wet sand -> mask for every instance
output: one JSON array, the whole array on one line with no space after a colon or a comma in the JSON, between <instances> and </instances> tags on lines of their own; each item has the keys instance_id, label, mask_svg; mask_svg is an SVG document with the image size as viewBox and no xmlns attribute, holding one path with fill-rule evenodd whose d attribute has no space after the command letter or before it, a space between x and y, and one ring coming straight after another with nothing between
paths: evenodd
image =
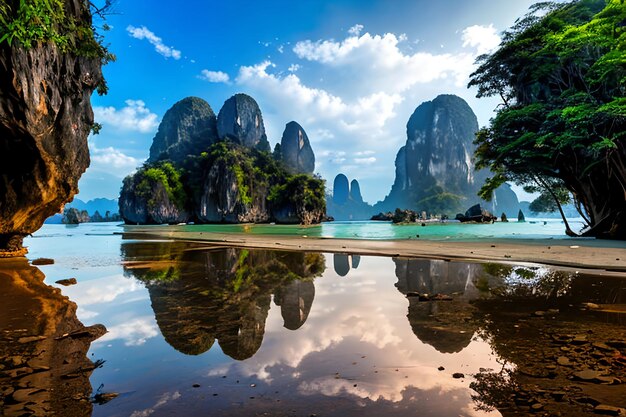
<instances>
[{"instance_id":1,"label":"wet sand","mask_svg":"<svg viewBox=\"0 0 626 417\"><path fill-rule=\"evenodd\" d=\"M418 238L402 240L367 240L271 235L257 235L238 233L223 233L176 231L166 226L126 226L124 237L132 239L171 239L202 243L210 247L235 247L340 253L382 256L428 258L454 260L487 261L526 263L537 263L565 267L603 270L621 272L626 271L626 247L623 242L602 241L591 239L572 240L566 239L525 240L521 239L501 239L479 240L470 242L460 241L442 241L422 240Z\"/></svg>"}]
</instances>

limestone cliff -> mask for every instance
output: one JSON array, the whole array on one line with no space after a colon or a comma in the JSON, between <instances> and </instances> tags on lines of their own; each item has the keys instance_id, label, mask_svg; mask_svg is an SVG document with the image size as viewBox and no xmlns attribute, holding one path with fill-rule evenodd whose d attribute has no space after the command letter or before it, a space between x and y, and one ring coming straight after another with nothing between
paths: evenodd
<instances>
[{"instance_id":1,"label":"limestone cliff","mask_svg":"<svg viewBox=\"0 0 626 417\"><path fill-rule=\"evenodd\" d=\"M338 174L334 181L333 196L327 199L327 214L336 220L369 220L374 213L371 205L363 201L360 186L358 180L354 179L348 183L348 178L343 174Z\"/></svg>"},{"instance_id":2,"label":"limestone cliff","mask_svg":"<svg viewBox=\"0 0 626 417\"><path fill-rule=\"evenodd\" d=\"M288 160L284 160L280 151L270 154L260 109L252 98L243 94L238 94L225 101L217 119L218 137L214 136L214 130L210 127L213 119L209 105L200 99L188 98L180 101L167 112L152 145L151 154L158 155L159 161L149 160L137 173L125 178L119 201L121 215L127 224L175 223L192 221L198 223L263 223L270 222L311 224L320 222L327 216L324 198L324 181L311 175L314 165L314 155L304 131L296 122L289 123L282 139Z\"/></svg>"},{"instance_id":3,"label":"limestone cliff","mask_svg":"<svg viewBox=\"0 0 626 417\"><path fill-rule=\"evenodd\" d=\"M287 124L282 136L281 143L282 160L289 170L294 173L302 173L313 174L315 167L315 156L306 133L302 127L297 122L293 121Z\"/></svg>"},{"instance_id":4,"label":"limestone cliff","mask_svg":"<svg viewBox=\"0 0 626 417\"><path fill-rule=\"evenodd\" d=\"M407 142L398 152L396 159L396 177L390 193L383 202L378 203L375 207L378 211L389 211L399 207L426 211L430 214L450 214L482 202L476 194L490 173L485 170L477 171L474 162L475 146L473 142L479 127L476 116L470 107L462 98L452 95L441 95L431 101L426 102L417 107L407 123ZM515 205L517 198L505 189L499 193L506 202L506 210ZM499 207L491 205L495 212L503 211L504 207Z\"/></svg>"},{"instance_id":5,"label":"limestone cliff","mask_svg":"<svg viewBox=\"0 0 626 417\"><path fill-rule=\"evenodd\" d=\"M261 111L256 101L251 97L245 94L236 94L224 102L217 119L217 128L220 139L228 138L235 141L247 147L252 148L258 147L261 150L269 152L270 148L267 139Z\"/></svg>"},{"instance_id":6,"label":"limestone cliff","mask_svg":"<svg viewBox=\"0 0 626 417\"><path fill-rule=\"evenodd\" d=\"M78 191L77 182L90 163L87 142L87 137L94 122L90 99L92 93L102 81L101 58L86 54L80 55L71 51L64 52L52 42L36 42L28 49L15 40L10 47L6 41L0 43L0 252L11 255L23 255L22 238L40 228L46 218L58 212ZM87 2L76 0L63 1L66 19L74 19L77 24L91 27L91 17Z\"/></svg>"},{"instance_id":7,"label":"limestone cliff","mask_svg":"<svg viewBox=\"0 0 626 417\"><path fill-rule=\"evenodd\" d=\"M217 138L217 119L209 104L205 101L196 97L187 97L173 105L165 114L151 145L149 162L154 162L165 159L183 162L188 155L194 155L206 150Z\"/></svg>"}]
</instances>

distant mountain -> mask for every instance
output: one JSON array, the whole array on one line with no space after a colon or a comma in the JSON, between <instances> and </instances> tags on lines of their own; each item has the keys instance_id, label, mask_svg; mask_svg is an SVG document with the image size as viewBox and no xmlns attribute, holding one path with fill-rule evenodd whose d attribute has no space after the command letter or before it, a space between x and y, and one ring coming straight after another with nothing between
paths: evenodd
<instances>
[{"instance_id":1,"label":"distant mountain","mask_svg":"<svg viewBox=\"0 0 626 417\"><path fill-rule=\"evenodd\" d=\"M97 210L104 217L107 211L108 211L112 214L119 212L118 201L117 199L98 198L85 202L82 200L76 198L70 203L69 203L64 207L69 208L75 208L80 211L86 210L91 217Z\"/></svg>"}]
</instances>

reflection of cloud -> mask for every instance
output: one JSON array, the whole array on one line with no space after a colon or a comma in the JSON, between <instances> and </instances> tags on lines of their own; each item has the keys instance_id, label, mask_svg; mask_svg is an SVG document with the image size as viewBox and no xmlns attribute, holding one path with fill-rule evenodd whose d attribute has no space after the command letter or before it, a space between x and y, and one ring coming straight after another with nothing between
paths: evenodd
<instances>
[{"instance_id":1,"label":"reflection of cloud","mask_svg":"<svg viewBox=\"0 0 626 417\"><path fill-rule=\"evenodd\" d=\"M456 380L450 375L455 372L475 373L482 367L495 367L495 359L488 344L482 341L474 341L462 352L455 354L443 354L423 343L414 335L407 319L408 300L392 286L397 281L390 259L362 258L359 269L351 270L347 277L338 278L331 267L327 269L323 277L315 280L316 292L315 304L301 332L291 333L282 329L282 318L277 308L270 310L264 342L257 354L244 362L231 363L212 371L211 376L234 372L260 379L268 383L289 384L291 379L297 379L299 393L306 395L349 395L362 399L395 401L410 400L402 397L406 389L432 390L446 395L455 392L470 403L468 380ZM446 372L437 371L438 366L445 366ZM328 356L342 360L327 361Z\"/></svg>"},{"instance_id":2,"label":"reflection of cloud","mask_svg":"<svg viewBox=\"0 0 626 417\"><path fill-rule=\"evenodd\" d=\"M159 408L171 401L176 400L182 396L178 391L171 393L166 393L161 396L155 405L147 409L139 411L134 411L131 415L131 417L145 417L149 416L155 412Z\"/></svg>"},{"instance_id":3,"label":"reflection of cloud","mask_svg":"<svg viewBox=\"0 0 626 417\"><path fill-rule=\"evenodd\" d=\"M145 291L144 286L134 280L118 275L114 275L95 280L81 282L80 285L75 286L64 289L64 293L67 295L80 306L84 307L90 305L108 303L114 300L121 295L137 291Z\"/></svg>"},{"instance_id":4,"label":"reflection of cloud","mask_svg":"<svg viewBox=\"0 0 626 417\"><path fill-rule=\"evenodd\" d=\"M109 327L108 332L94 343L100 343L120 339L124 340L126 346L136 346L143 345L147 339L156 337L159 333L153 316L148 316L144 317L139 317L127 322Z\"/></svg>"}]
</instances>

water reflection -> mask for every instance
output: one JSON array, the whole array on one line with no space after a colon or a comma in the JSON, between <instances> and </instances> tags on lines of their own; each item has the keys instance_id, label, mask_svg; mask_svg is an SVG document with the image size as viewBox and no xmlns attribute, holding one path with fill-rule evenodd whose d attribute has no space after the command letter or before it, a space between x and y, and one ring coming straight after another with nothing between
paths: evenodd
<instances>
[{"instance_id":1,"label":"water reflection","mask_svg":"<svg viewBox=\"0 0 626 417\"><path fill-rule=\"evenodd\" d=\"M334 269L336 274L342 277L347 276L351 269L357 269L360 263L360 255L344 254L338 253L333 254L333 261Z\"/></svg>"},{"instance_id":2,"label":"water reflection","mask_svg":"<svg viewBox=\"0 0 626 417\"><path fill-rule=\"evenodd\" d=\"M327 264L322 254L219 248L209 250L180 243L125 243L122 247L125 274L141 281L147 287L156 322L166 342L190 360L191 356L208 358L194 363L195 377L200 385L210 387L208 399L190 389L191 382L181 371L171 370L181 382L167 392L157 390L150 396L162 412L200 413L208 406L218 415L282 414L286 408L299 414L350 415L405 415L419 404L423 415L482 415L514 408L518 414L529 411L538 394L525 394L524 382L534 375L543 380L530 379L536 386L553 380L542 389L547 393L571 384L572 374L583 366L603 366L593 339L570 350L584 359L570 359L577 364L560 373L555 359L566 354L554 340L560 332L569 335L565 347L579 334L602 328L602 344L624 337L620 314L614 312L625 299L623 279L559 271L537 266L518 266L399 258L391 259L334 254ZM570 416L580 410L576 397L567 393ZM545 397L541 393L544 410L558 410ZM220 360L204 354L222 352L231 359ZM511 389L517 391L520 404L510 404ZM621 404L618 395L604 397L610 404ZM586 303L595 303L597 307L579 310ZM466 376L457 380L451 376L458 371ZM611 370L612 375L625 379L623 373ZM159 399L168 394L170 399L162 405ZM178 356L169 361L183 361Z\"/></svg>"},{"instance_id":3,"label":"water reflection","mask_svg":"<svg viewBox=\"0 0 626 417\"><path fill-rule=\"evenodd\" d=\"M215 250L188 250L184 245L176 243L134 243L122 245L123 257L128 260L125 264L125 272L144 282L149 292L157 323L166 341L177 350L188 355L199 355L209 350L217 339L223 352L235 360L244 360L254 355L262 344L272 293L276 304L280 306L285 328L295 330L302 326L307 319L315 294L313 279L325 271L324 255L311 253L256 251L232 248ZM151 253L158 253L157 260L150 261Z\"/></svg>"},{"instance_id":4,"label":"water reflection","mask_svg":"<svg viewBox=\"0 0 626 417\"><path fill-rule=\"evenodd\" d=\"M91 393L89 378L96 365L86 357L91 342L106 331L103 326L92 326L87 328L76 318L76 305L61 295L60 291L43 283L44 275L38 268L32 266L25 260L0 260L0 303L2 310L0 318L0 409L3 415L52 415L90 416L93 408L89 400Z\"/></svg>"}]
</instances>

